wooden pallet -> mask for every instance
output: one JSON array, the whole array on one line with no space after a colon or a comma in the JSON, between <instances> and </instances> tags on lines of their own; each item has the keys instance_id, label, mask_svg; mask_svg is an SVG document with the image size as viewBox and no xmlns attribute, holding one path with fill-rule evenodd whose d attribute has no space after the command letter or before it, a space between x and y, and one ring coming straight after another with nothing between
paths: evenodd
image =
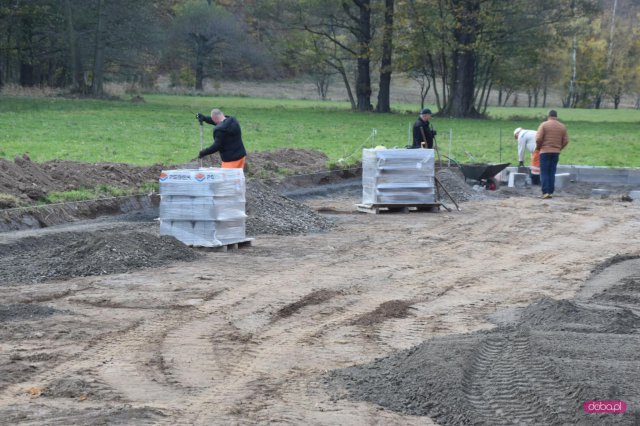
<instances>
[{"instance_id":1,"label":"wooden pallet","mask_svg":"<svg viewBox=\"0 0 640 426\"><path fill-rule=\"evenodd\" d=\"M248 238L238 241L231 242L220 244L222 245L212 247L194 246L194 248L205 251L210 252L226 252L230 250L237 250L244 247L250 247L254 238Z\"/></svg>"},{"instance_id":2,"label":"wooden pallet","mask_svg":"<svg viewBox=\"0 0 640 426\"><path fill-rule=\"evenodd\" d=\"M438 212L441 205L440 203L430 203L428 204L356 204L356 207L359 212L374 214L399 212L401 213L418 212Z\"/></svg>"}]
</instances>

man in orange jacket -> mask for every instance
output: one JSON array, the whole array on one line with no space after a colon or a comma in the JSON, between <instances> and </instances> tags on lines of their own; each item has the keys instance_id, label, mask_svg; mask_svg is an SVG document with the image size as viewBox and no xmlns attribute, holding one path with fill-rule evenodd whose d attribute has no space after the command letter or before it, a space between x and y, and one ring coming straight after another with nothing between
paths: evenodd
<instances>
[{"instance_id":1,"label":"man in orange jacket","mask_svg":"<svg viewBox=\"0 0 640 426\"><path fill-rule=\"evenodd\" d=\"M537 148L540 152L540 171L542 191L542 198L552 198L554 191L556 170L560 153L569 143L567 130L565 125L558 121L556 110L550 110L546 121L540 124L536 134L536 144Z\"/></svg>"}]
</instances>

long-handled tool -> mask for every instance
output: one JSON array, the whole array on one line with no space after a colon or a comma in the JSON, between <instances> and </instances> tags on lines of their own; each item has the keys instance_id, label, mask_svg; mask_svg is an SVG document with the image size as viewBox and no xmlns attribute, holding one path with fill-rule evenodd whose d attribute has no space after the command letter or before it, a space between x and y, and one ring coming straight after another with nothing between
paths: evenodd
<instances>
[{"instance_id":1,"label":"long-handled tool","mask_svg":"<svg viewBox=\"0 0 640 426\"><path fill-rule=\"evenodd\" d=\"M455 205L457 210L460 211L461 211L460 207L459 206L455 200L446 189L444 186L437 177L435 178L436 184L437 185L439 185L454 204Z\"/></svg>"},{"instance_id":2,"label":"long-handled tool","mask_svg":"<svg viewBox=\"0 0 640 426\"><path fill-rule=\"evenodd\" d=\"M203 124L200 120L199 124L200 130L200 151L204 150L203 149ZM199 158L199 163L201 169L203 166L203 162L202 158Z\"/></svg>"}]
</instances>

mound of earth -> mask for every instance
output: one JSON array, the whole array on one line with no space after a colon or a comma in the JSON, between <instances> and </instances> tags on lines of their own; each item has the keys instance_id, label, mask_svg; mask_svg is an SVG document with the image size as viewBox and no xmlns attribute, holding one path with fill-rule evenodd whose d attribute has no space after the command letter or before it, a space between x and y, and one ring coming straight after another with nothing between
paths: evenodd
<instances>
[{"instance_id":1,"label":"mound of earth","mask_svg":"<svg viewBox=\"0 0 640 426\"><path fill-rule=\"evenodd\" d=\"M82 189L91 189L103 186L133 189L138 189L149 183L156 183L162 169L176 169L197 167L197 163L163 166L159 164L146 167L117 163L85 163L61 160L54 160L41 163L32 162L26 154L11 161L0 158L0 210L20 206L33 205L51 192L61 192ZM318 151L286 148L267 152L252 152L247 158L246 176L271 179L293 174L314 173L327 170L327 158L325 154ZM204 160L203 167L215 167L220 165L219 155L211 155Z\"/></svg>"},{"instance_id":2,"label":"mound of earth","mask_svg":"<svg viewBox=\"0 0 640 426\"><path fill-rule=\"evenodd\" d=\"M43 163L34 163L26 156L16 158L13 162L0 158L0 193L1 197L0 208L10 208L19 205L31 205L52 192L61 192L85 188L89 189L101 186L107 186L125 188L139 188L146 183L156 181L162 168L159 164L149 167L142 167L116 163L92 164L59 160L54 160Z\"/></svg>"},{"instance_id":3,"label":"mound of earth","mask_svg":"<svg viewBox=\"0 0 640 426\"><path fill-rule=\"evenodd\" d=\"M284 235L290 235L320 232L330 229L333 225L330 221L305 205L280 195L265 184L257 180L249 180L246 187L246 234L251 235L267 234Z\"/></svg>"},{"instance_id":4,"label":"mound of earth","mask_svg":"<svg viewBox=\"0 0 640 426\"><path fill-rule=\"evenodd\" d=\"M155 235L151 232L107 229L107 230L54 233L36 237L22 238L11 244L2 245L3 254L0 258L0 284L16 283L17 276L23 282L37 283L54 279L122 273L145 267L156 267L174 261L193 261L202 255L172 237Z\"/></svg>"},{"instance_id":5,"label":"mound of earth","mask_svg":"<svg viewBox=\"0 0 640 426\"><path fill-rule=\"evenodd\" d=\"M89 224L85 222L75 230L66 228L64 232L49 232L42 235L17 238L4 243L0 237L2 252L0 259L0 285L13 283L18 276L22 282L31 283L82 276L90 276L122 273L146 267L156 267L177 261L191 261L199 258L202 254L172 237L159 235L158 208L134 212ZM305 205L280 195L258 180L248 180L246 188L246 235L252 237L265 234L280 235L290 235L321 232L333 228L333 223ZM43 208L38 220L44 222L45 216L60 217L55 208L62 209L69 206L62 205Z\"/></svg>"},{"instance_id":6,"label":"mound of earth","mask_svg":"<svg viewBox=\"0 0 640 426\"><path fill-rule=\"evenodd\" d=\"M285 175L294 175L315 173L327 170L327 165L328 157L321 151L290 148L283 148L270 151L263 151L253 152L248 154L245 168L245 173L247 177L255 177L263 179L270 179ZM220 167L220 159L217 154L208 156L203 161L203 167Z\"/></svg>"},{"instance_id":7,"label":"mound of earth","mask_svg":"<svg viewBox=\"0 0 640 426\"><path fill-rule=\"evenodd\" d=\"M451 201L450 198L453 198L457 202L463 202L473 200L478 200L484 198L483 192L476 191L469 185L465 182L464 177L459 169L455 168L444 168L437 170L436 177L439 183L440 199L446 203Z\"/></svg>"},{"instance_id":8,"label":"mound of earth","mask_svg":"<svg viewBox=\"0 0 640 426\"><path fill-rule=\"evenodd\" d=\"M364 365L358 365L331 372L325 379L335 399L347 398L367 401L404 414L428 416L441 425L484 424L635 424L640 413L633 402L640 391L637 371L640 366L636 350L640 342L640 317L633 312L640 309L640 287L634 278L620 283L610 283L608 287L587 300L557 300L546 298L521 310L516 319L493 330L435 338L409 349ZM582 404L590 400L622 400L627 402L630 413L598 415L585 413ZM629 309L610 304L618 297L623 297Z\"/></svg>"}]
</instances>

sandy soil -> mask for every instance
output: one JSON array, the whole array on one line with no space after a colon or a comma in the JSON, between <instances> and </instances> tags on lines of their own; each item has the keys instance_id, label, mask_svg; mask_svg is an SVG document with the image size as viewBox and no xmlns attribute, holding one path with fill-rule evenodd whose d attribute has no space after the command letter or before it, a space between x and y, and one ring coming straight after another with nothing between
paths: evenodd
<instances>
[{"instance_id":1,"label":"sandy soil","mask_svg":"<svg viewBox=\"0 0 640 426\"><path fill-rule=\"evenodd\" d=\"M524 419L545 419L555 423L580 418L581 398L604 399L614 394L625 398L630 411L621 418L631 425L638 412L638 357L628 348L608 358L611 374L594 366L565 375L556 374L581 356L565 349L568 341L598 341L596 332L573 327L560 341L545 340L531 324L545 324L537 310L524 309L538 302L542 309L567 310L558 300L577 302L623 282L637 299L639 269L629 266L607 276L612 259L634 261L640 254L639 204L614 197L600 200L566 192L551 200L540 200L536 190L505 191L461 203L461 212L372 214L356 213L353 193L305 199L305 203L336 223L328 232L303 235L258 235L252 246L229 252L204 252L192 259L116 273L39 281L19 274L3 279L0 312L0 420L10 424L253 424L418 425L501 421L509 425ZM435 375L452 372L448 381L464 391L454 394L477 411L475 419L445 412L446 404L434 398L435 407L398 405L366 399L332 379L341 369L383 361L396 378L407 350L425 354L409 375L424 370ZM540 361L523 365L535 370L530 381L518 381L519 373L487 379L492 363L501 352L509 365L534 358ZM638 305L618 304L613 296L607 302L616 309L627 309L624 330L595 329L618 337L615 343L636 342ZM545 384L555 381L561 385L549 388L548 401L515 410L514 403L528 404L525 396L500 406L505 391L525 395L531 386L544 399ZM523 308L531 334L511 330L490 339L482 338L510 321L512 309ZM598 376L619 382L619 389L606 395L584 393ZM0 234L2 253L34 233L25 231ZM125 230L140 227L148 236L157 231L153 225L112 222L99 229ZM432 381L427 373L424 396L447 381ZM418 346L431 339L449 339L441 346ZM589 356L607 355L608 341ZM47 256L36 248L24 256ZM489 383L493 392L481 391ZM542 416L535 410L551 410ZM554 407L554 397L563 407Z\"/></svg>"}]
</instances>

